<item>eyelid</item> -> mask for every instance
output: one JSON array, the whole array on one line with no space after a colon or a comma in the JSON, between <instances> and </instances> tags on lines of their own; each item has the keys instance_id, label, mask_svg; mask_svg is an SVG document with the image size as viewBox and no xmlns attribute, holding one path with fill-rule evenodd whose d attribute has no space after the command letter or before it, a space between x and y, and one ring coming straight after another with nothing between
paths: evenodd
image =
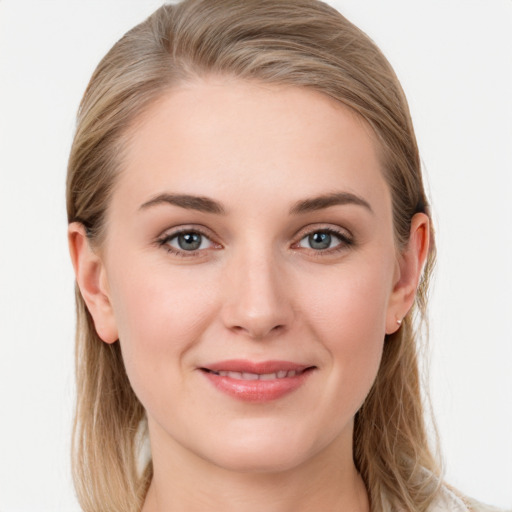
<instances>
[{"instance_id":1,"label":"eyelid","mask_svg":"<svg viewBox=\"0 0 512 512\"><path fill-rule=\"evenodd\" d=\"M212 249L219 249L223 247L222 244L216 241L218 237L209 229L204 226L191 224L192 225L182 225L167 229L160 235L156 238L155 243L160 247L164 247L168 252L181 257L192 257L203 256ZM291 246L292 249L307 251L316 256L326 256L347 249L355 244L354 237L348 229L337 225L316 223L301 228L293 237L294 241ZM186 251L170 245L168 241L184 233L196 233L208 239L212 245L207 248ZM321 250L299 246L300 242L306 237L317 232L322 232L331 234L337 237L341 242L334 247Z\"/></svg>"},{"instance_id":2,"label":"eyelid","mask_svg":"<svg viewBox=\"0 0 512 512\"><path fill-rule=\"evenodd\" d=\"M215 240L216 236L208 229L203 226L197 225L182 225L174 228L167 229L160 235L156 238L155 242L158 246L166 249L170 253L182 257L193 257L202 256L207 250L222 248L222 245ZM206 248L188 251L180 249L169 244L169 241L185 233L196 233L208 239L212 245Z\"/></svg>"},{"instance_id":3,"label":"eyelid","mask_svg":"<svg viewBox=\"0 0 512 512\"><path fill-rule=\"evenodd\" d=\"M329 232L337 235L345 239L353 240L354 236L347 228L331 224L315 223L306 226L302 228L298 231L294 237L294 239L298 240L302 240L306 236L316 232Z\"/></svg>"},{"instance_id":4,"label":"eyelid","mask_svg":"<svg viewBox=\"0 0 512 512\"><path fill-rule=\"evenodd\" d=\"M296 241L292 243L292 248L298 250L305 250L316 256L324 256L348 249L355 244L354 236L348 229L330 224L329 225L317 223L315 224L306 226L299 231L294 238ZM301 247L299 245L306 237L319 232L327 233L336 236L341 242L334 247L321 250L317 249Z\"/></svg>"}]
</instances>

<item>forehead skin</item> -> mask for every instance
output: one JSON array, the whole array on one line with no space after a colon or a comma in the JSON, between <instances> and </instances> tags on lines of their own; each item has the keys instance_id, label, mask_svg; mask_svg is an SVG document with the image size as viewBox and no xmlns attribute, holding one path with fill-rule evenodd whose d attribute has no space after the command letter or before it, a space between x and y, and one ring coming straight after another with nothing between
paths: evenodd
<instances>
[{"instance_id":1,"label":"forehead skin","mask_svg":"<svg viewBox=\"0 0 512 512\"><path fill-rule=\"evenodd\" d=\"M212 78L182 85L171 90L148 109L129 130L121 169L110 210L116 210L120 197L124 206L130 205L131 213L156 193L168 191L215 197L221 201L225 200L235 209L237 200L232 193L234 185L239 192L240 206L244 206L247 198L272 193L279 202L285 189L292 201L331 191L337 186L366 198L378 214L387 215L391 204L390 194L381 169L376 140L370 126L349 108L321 93L304 88L260 84ZM179 178L181 190L173 189L174 178ZM187 185L187 176L192 177Z\"/></svg>"}]
</instances>

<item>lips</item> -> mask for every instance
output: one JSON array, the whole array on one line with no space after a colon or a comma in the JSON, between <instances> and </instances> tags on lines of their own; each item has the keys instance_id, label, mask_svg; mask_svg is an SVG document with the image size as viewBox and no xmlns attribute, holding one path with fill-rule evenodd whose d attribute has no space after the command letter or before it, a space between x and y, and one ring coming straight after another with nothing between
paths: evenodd
<instances>
[{"instance_id":1,"label":"lips","mask_svg":"<svg viewBox=\"0 0 512 512\"><path fill-rule=\"evenodd\" d=\"M200 369L207 379L220 391L239 400L260 403L278 399L296 390L304 384L311 372L316 367L285 361L273 361L255 362L243 360L229 360L206 365Z\"/></svg>"},{"instance_id":2,"label":"lips","mask_svg":"<svg viewBox=\"0 0 512 512\"><path fill-rule=\"evenodd\" d=\"M262 374L247 372L225 371L211 372L217 375L234 379L245 380L269 380L294 377L300 372L294 370L288 371L280 370L274 373L264 373Z\"/></svg>"}]
</instances>

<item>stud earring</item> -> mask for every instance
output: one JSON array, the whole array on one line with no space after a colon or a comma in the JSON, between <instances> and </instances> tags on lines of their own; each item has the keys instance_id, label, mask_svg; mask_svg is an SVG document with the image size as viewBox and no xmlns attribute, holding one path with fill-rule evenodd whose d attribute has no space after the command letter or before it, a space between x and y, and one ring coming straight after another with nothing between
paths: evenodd
<instances>
[{"instance_id":1,"label":"stud earring","mask_svg":"<svg viewBox=\"0 0 512 512\"><path fill-rule=\"evenodd\" d=\"M396 322L399 327L400 327L402 323L402 319L397 319Z\"/></svg>"}]
</instances>

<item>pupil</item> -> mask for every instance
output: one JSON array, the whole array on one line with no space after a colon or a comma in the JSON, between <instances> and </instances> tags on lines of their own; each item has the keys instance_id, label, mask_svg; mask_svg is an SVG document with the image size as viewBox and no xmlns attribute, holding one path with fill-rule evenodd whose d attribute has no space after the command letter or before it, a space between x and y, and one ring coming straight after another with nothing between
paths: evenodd
<instances>
[{"instance_id":1,"label":"pupil","mask_svg":"<svg viewBox=\"0 0 512 512\"><path fill-rule=\"evenodd\" d=\"M201 235L196 233L186 233L178 236L178 244L182 250L195 250L199 248L201 244Z\"/></svg>"},{"instance_id":2,"label":"pupil","mask_svg":"<svg viewBox=\"0 0 512 512\"><path fill-rule=\"evenodd\" d=\"M317 232L309 236L310 246L315 249L320 249L320 250L329 248L331 243L331 235L327 233L321 233Z\"/></svg>"}]
</instances>

